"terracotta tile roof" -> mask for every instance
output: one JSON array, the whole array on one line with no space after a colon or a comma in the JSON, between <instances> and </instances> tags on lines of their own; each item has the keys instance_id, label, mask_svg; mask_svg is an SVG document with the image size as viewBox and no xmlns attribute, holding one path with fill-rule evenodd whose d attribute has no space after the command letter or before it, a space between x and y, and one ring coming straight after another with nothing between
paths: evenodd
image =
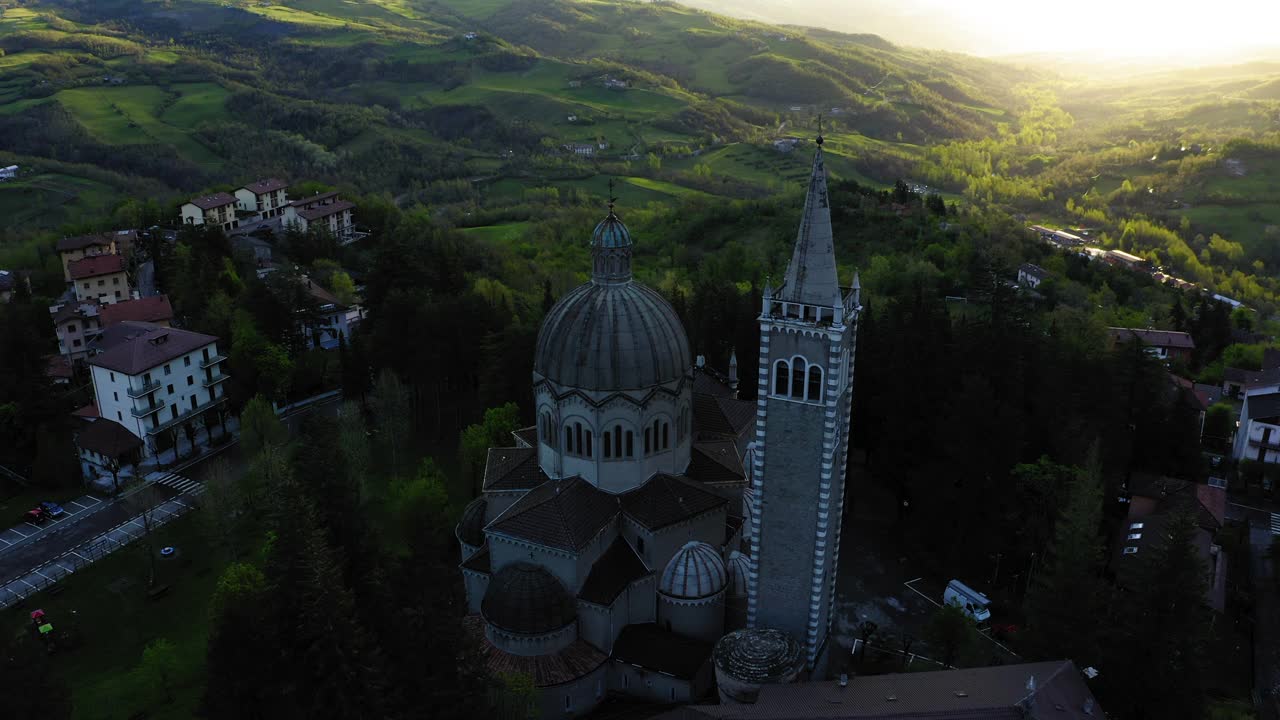
<instances>
[{"instance_id":1,"label":"terracotta tile roof","mask_svg":"<svg viewBox=\"0 0 1280 720\"><path fill-rule=\"evenodd\" d=\"M125 263L123 256L111 254L104 254L84 258L69 262L68 267L71 278L76 280L95 277L124 271Z\"/></svg>"},{"instance_id":2,"label":"terracotta tile roof","mask_svg":"<svg viewBox=\"0 0 1280 720\"><path fill-rule=\"evenodd\" d=\"M738 400L728 397L719 397L702 393L695 393L693 397L693 429L695 433L703 434L707 433L721 435L739 435L751 427L755 420L757 406L755 402Z\"/></svg>"},{"instance_id":3,"label":"terracotta tile roof","mask_svg":"<svg viewBox=\"0 0 1280 720\"><path fill-rule=\"evenodd\" d=\"M536 449L539 442L537 431L537 425L514 430L512 434L518 443L522 443L527 447Z\"/></svg>"},{"instance_id":4,"label":"terracotta tile roof","mask_svg":"<svg viewBox=\"0 0 1280 720\"><path fill-rule=\"evenodd\" d=\"M745 473L733 442L725 440L695 441L691 455L691 461L688 473L689 477L704 483L725 483L744 482Z\"/></svg>"},{"instance_id":5,"label":"terracotta tile roof","mask_svg":"<svg viewBox=\"0 0 1280 720\"><path fill-rule=\"evenodd\" d=\"M96 404L91 403L72 412L73 416L92 420L100 417L99 411Z\"/></svg>"},{"instance_id":6,"label":"terracotta tile roof","mask_svg":"<svg viewBox=\"0 0 1280 720\"><path fill-rule=\"evenodd\" d=\"M109 419L98 419L91 423L79 433L76 442L80 448L93 451L112 458L117 458L124 454L142 447L142 440L130 432L117 422Z\"/></svg>"},{"instance_id":7,"label":"terracotta tile roof","mask_svg":"<svg viewBox=\"0 0 1280 720\"><path fill-rule=\"evenodd\" d=\"M484 475L483 491L508 491L529 490L549 481L548 477L539 466L536 448L524 448L509 447L505 448L489 448Z\"/></svg>"},{"instance_id":8,"label":"terracotta tile roof","mask_svg":"<svg viewBox=\"0 0 1280 720\"><path fill-rule=\"evenodd\" d=\"M46 357L46 376L55 379L65 379L69 380L72 376L72 369L67 357L60 355L54 354Z\"/></svg>"},{"instance_id":9,"label":"terracotta tile roof","mask_svg":"<svg viewBox=\"0 0 1280 720\"><path fill-rule=\"evenodd\" d=\"M124 301L106 305L100 310L100 316L103 327L107 327L123 321L133 321L155 323L171 321L173 317L173 310L167 295L158 295L132 300Z\"/></svg>"},{"instance_id":10,"label":"terracotta tile roof","mask_svg":"<svg viewBox=\"0 0 1280 720\"><path fill-rule=\"evenodd\" d=\"M578 477L558 480L550 480L522 496L486 527L486 532L493 532L543 546L568 550L580 550L618 515L618 499Z\"/></svg>"},{"instance_id":11,"label":"terracotta tile roof","mask_svg":"<svg viewBox=\"0 0 1280 720\"><path fill-rule=\"evenodd\" d=\"M621 495L620 500L623 512L643 526L651 530L656 530L686 519L711 511L727 504L727 500L715 494L689 479L671 475L659 474L650 479L645 485Z\"/></svg>"},{"instance_id":12,"label":"terracotta tile roof","mask_svg":"<svg viewBox=\"0 0 1280 720\"><path fill-rule=\"evenodd\" d=\"M136 375L217 341L216 337L173 328L153 326L129 337L90 359L89 364L130 375ZM134 327L150 325L146 323L136 323Z\"/></svg>"},{"instance_id":13,"label":"terracotta tile roof","mask_svg":"<svg viewBox=\"0 0 1280 720\"><path fill-rule=\"evenodd\" d=\"M257 195L274 192L288 187L288 183L282 180L272 178L272 179L259 180L245 185L240 189L245 189Z\"/></svg>"},{"instance_id":14,"label":"terracotta tile roof","mask_svg":"<svg viewBox=\"0 0 1280 720\"><path fill-rule=\"evenodd\" d=\"M489 546L486 544L473 554L459 566L464 570L479 573L487 575L491 573L491 556Z\"/></svg>"},{"instance_id":15,"label":"terracotta tile roof","mask_svg":"<svg viewBox=\"0 0 1280 720\"><path fill-rule=\"evenodd\" d=\"M1098 720L1104 715L1072 661L1053 661L957 670L852 677L843 689L837 681L766 685L762 687L755 705L688 706L661 718L736 718L764 720ZM1035 677L1034 690L1027 690L1028 680Z\"/></svg>"},{"instance_id":16,"label":"terracotta tile roof","mask_svg":"<svg viewBox=\"0 0 1280 720\"><path fill-rule=\"evenodd\" d=\"M589 674L606 662L608 658L604 653L582 640L578 640L562 650L552 654L527 656L510 654L497 648L484 637L484 621L480 616L472 615L463 620L464 628L478 642L489 670L495 676L502 673L517 673L531 677L535 686L540 687L555 686L575 680Z\"/></svg>"},{"instance_id":17,"label":"terracotta tile roof","mask_svg":"<svg viewBox=\"0 0 1280 720\"><path fill-rule=\"evenodd\" d=\"M599 605L610 605L631 583L652 573L637 555L634 550L622 537L618 537L593 566L579 593L579 599Z\"/></svg>"},{"instance_id":18,"label":"terracotta tile roof","mask_svg":"<svg viewBox=\"0 0 1280 720\"><path fill-rule=\"evenodd\" d=\"M653 623L628 625L623 629L614 645L611 659L616 662L631 664L653 671L667 674L683 680L692 680L710 657L713 648L712 644L665 630Z\"/></svg>"},{"instance_id":19,"label":"terracotta tile roof","mask_svg":"<svg viewBox=\"0 0 1280 720\"><path fill-rule=\"evenodd\" d=\"M331 198L335 198L340 194L336 191L330 191L303 198L292 201L288 204L294 207L300 209L322 202Z\"/></svg>"},{"instance_id":20,"label":"terracotta tile roof","mask_svg":"<svg viewBox=\"0 0 1280 720\"><path fill-rule=\"evenodd\" d=\"M235 197L225 192L220 192L210 195L194 198L188 202L203 210L210 210L230 204L236 203Z\"/></svg>"},{"instance_id":21,"label":"terracotta tile roof","mask_svg":"<svg viewBox=\"0 0 1280 720\"><path fill-rule=\"evenodd\" d=\"M712 395L719 397L732 397L733 391L729 385L727 378L709 367L694 367L694 377L693 392Z\"/></svg>"},{"instance_id":22,"label":"terracotta tile roof","mask_svg":"<svg viewBox=\"0 0 1280 720\"><path fill-rule=\"evenodd\" d=\"M1137 338L1143 345L1155 347L1164 347L1194 349L1195 345L1191 335L1185 332L1111 327L1109 331L1114 341L1127 341L1131 338Z\"/></svg>"},{"instance_id":23,"label":"terracotta tile roof","mask_svg":"<svg viewBox=\"0 0 1280 720\"><path fill-rule=\"evenodd\" d=\"M309 221L314 221L343 211L352 209L356 207L354 203L347 201L337 201L332 203L320 205L312 208L296 210L298 215Z\"/></svg>"},{"instance_id":24,"label":"terracotta tile roof","mask_svg":"<svg viewBox=\"0 0 1280 720\"><path fill-rule=\"evenodd\" d=\"M105 247L109 247L115 239L112 233L97 233L93 234L70 237L64 237L59 239L56 247L59 252L68 252L93 246Z\"/></svg>"}]
</instances>

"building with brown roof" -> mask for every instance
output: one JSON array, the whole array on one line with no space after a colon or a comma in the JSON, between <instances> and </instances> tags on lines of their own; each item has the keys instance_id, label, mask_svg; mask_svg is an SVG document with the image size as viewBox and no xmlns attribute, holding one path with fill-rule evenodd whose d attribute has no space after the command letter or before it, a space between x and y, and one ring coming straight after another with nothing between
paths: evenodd
<instances>
[{"instance_id":1,"label":"building with brown roof","mask_svg":"<svg viewBox=\"0 0 1280 720\"><path fill-rule=\"evenodd\" d=\"M221 228L224 232L232 230L239 226L239 220L236 212L238 208L237 198L229 193L221 192L195 198L181 205L180 218L183 225L212 225Z\"/></svg>"},{"instance_id":2,"label":"building with brown roof","mask_svg":"<svg viewBox=\"0 0 1280 720\"><path fill-rule=\"evenodd\" d=\"M1174 359L1190 360L1196 344L1189 333L1174 331L1112 327L1108 329L1113 349L1126 343L1139 342L1151 356L1167 361Z\"/></svg>"},{"instance_id":3,"label":"building with brown roof","mask_svg":"<svg viewBox=\"0 0 1280 720\"><path fill-rule=\"evenodd\" d=\"M355 233L353 217L354 203L340 199L338 192L328 192L293 201L283 209L284 225L305 233L313 230L329 232L333 236L342 240L350 239Z\"/></svg>"},{"instance_id":4,"label":"building with brown roof","mask_svg":"<svg viewBox=\"0 0 1280 720\"><path fill-rule=\"evenodd\" d=\"M206 421L219 413L226 400L224 383L228 377L224 368L226 357L219 352L216 337L148 323L125 321L106 329L112 338L102 351L89 359L96 404L102 418L116 421L144 443L144 455L149 456L157 450L157 436L168 431L176 432L184 424L204 415Z\"/></svg>"},{"instance_id":5,"label":"building with brown roof","mask_svg":"<svg viewBox=\"0 0 1280 720\"><path fill-rule=\"evenodd\" d=\"M119 423L108 419L99 418L87 423L75 438L84 475L88 479L104 476L110 476L136 464L141 457L144 442Z\"/></svg>"},{"instance_id":6,"label":"building with brown roof","mask_svg":"<svg viewBox=\"0 0 1280 720\"><path fill-rule=\"evenodd\" d=\"M90 350L90 343L97 335L101 327L101 312L104 307L95 299L83 301L75 301L59 303L49 307L58 343L59 354L72 362L83 359Z\"/></svg>"},{"instance_id":7,"label":"building with brown roof","mask_svg":"<svg viewBox=\"0 0 1280 720\"><path fill-rule=\"evenodd\" d=\"M272 178L253 182L239 188L234 193L238 207L243 212L255 214L258 219L264 220L281 216L288 205L287 194L288 183L282 180Z\"/></svg>"},{"instance_id":8,"label":"building with brown roof","mask_svg":"<svg viewBox=\"0 0 1280 720\"><path fill-rule=\"evenodd\" d=\"M77 299L81 301L95 300L103 305L130 299L130 291L124 256L109 254L87 256L70 262L67 266Z\"/></svg>"},{"instance_id":9,"label":"building with brown roof","mask_svg":"<svg viewBox=\"0 0 1280 720\"><path fill-rule=\"evenodd\" d=\"M70 263L87 257L99 255L124 255L127 249L122 246L126 240L130 241L137 236L134 231L119 231L112 233L100 233L60 238L56 245L64 270L64 280L68 282L72 280L70 269Z\"/></svg>"},{"instance_id":10,"label":"building with brown roof","mask_svg":"<svg viewBox=\"0 0 1280 720\"><path fill-rule=\"evenodd\" d=\"M101 325L107 327L126 321L147 322L165 327L169 327L173 318L173 310L167 295L160 295L119 302L103 307L100 315Z\"/></svg>"}]
</instances>

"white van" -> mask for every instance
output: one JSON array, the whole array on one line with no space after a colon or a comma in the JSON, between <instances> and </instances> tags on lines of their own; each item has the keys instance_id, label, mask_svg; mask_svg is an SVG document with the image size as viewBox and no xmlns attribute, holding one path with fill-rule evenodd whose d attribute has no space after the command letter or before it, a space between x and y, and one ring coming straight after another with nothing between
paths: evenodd
<instances>
[{"instance_id":1,"label":"white van","mask_svg":"<svg viewBox=\"0 0 1280 720\"><path fill-rule=\"evenodd\" d=\"M986 596L964 584L960 580L953 579L948 583L944 595L944 601L949 605L955 606L960 608L975 621L979 623L987 622L990 618L991 614L989 610L990 601Z\"/></svg>"}]
</instances>

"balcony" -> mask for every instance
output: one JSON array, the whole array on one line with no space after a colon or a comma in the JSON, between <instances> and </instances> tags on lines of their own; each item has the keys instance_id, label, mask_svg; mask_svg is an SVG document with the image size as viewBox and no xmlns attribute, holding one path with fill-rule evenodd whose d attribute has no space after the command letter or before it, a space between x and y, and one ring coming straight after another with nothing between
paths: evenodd
<instances>
[{"instance_id":1,"label":"balcony","mask_svg":"<svg viewBox=\"0 0 1280 720\"><path fill-rule=\"evenodd\" d=\"M225 373L221 373L213 377L202 382L202 386L207 389L216 385L229 379L230 375Z\"/></svg>"},{"instance_id":2,"label":"balcony","mask_svg":"<svg viewBox=\"0 0 1280 720\"><path fill-rule=\"evenodd\" d=\"M175 417L158 424L153 428L146 429L147 435L154 435L167 430L179 425L225 402L226 400L226 394L216 398L193 409L189 409Z\"/></svg>"},{"instance_id":3,"label":"balcony","mask_svg":"<svg viewBox=\"0 0 1280 720\"><path fill-rule=\"evenodd\" d=\"M135 407L131 409L132 416L136 418L144 418L156 412L164 407L166 402L162 399L146 407L140 408Z\"/></svg>"},{"instance_id":4,"label":"balcony","mask_svg":"<svg viewBox=\"0 0 1280 720\"><path fill-rule=\"evenodd\" d=\"M129 387L127 391L128 396L135 399L142 397L161 388L161 384L157 380L142 384L138 387Z\"/></svg>"},{"instance_id":5,"label":"balcony","mask_svg":"<svg viewBox=\"0 0 1280 720\"><path fill-rule=\"evenodd\" d=\"M1248 442L1251 447L1264 449L1274 451L1280 451L1280 440L1264 442L1260 440L1253 439L1251 438Z\"/></svg>"},{"instance_id":6,"label":"balcony","mask_svg":"<svg viewBox=\"0 0 1280 720\"><path fill-rule=\"evenodd\" d=\"M207 368L224 361L228 359L226 355L222 354L218 354L200 362L200 368L203 369Z\"/></svg>"}]
</instances>

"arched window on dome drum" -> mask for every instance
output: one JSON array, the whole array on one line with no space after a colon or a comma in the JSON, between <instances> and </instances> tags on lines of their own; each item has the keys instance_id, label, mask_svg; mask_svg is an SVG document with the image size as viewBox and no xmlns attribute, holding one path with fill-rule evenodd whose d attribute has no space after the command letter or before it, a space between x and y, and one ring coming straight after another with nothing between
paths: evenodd
<instances>
[{"instance_id":1,"label":"arched window on dome drum","mask_svg":"<svg viewBox=\"0 0 1280 720\"><path fill-rule=\"evenodd\" d=\"M633 432L629 430L625 432L625 455L629 458L634 457L634 453Z\"/></svg>"},{"instance_id":2,"label":"arched window on dome drum","mask_svg":"<svg viewBox=\"0 0 1280 720\"><path fill-rule=\"evenodd\" d=\"M577 454L582 454L583 448L583 429L581 423L574 423L575 437L574 448Z\"/></svg>"},{"instance_id":3,"label":"arched window on dome drum","mask_svg":"<svg viewBox=\"0 0 1280 720\"><path fill-rule=\"evenodd\" d=\"M804 358L797 356L791 360L791 387L789 395L794 398L801 399L805 398L805 383L807 363Z\"/></svg>"},{"instance_id":4,"label":"arched window on dome drum","mask_svg":"<svg viewBox=\"0 0 1280 720\"><path fill-rule=\"evenodd\" d=\"M574 452L573 433L572 427L566 426L565 429L565 437L564 452L571 454Z\"/></svg>"},{"instance_id":5,"label":"arched window on dome drum","mask_svg":"<svg viewBox=\"0 0 1280 720\"><path fill-rule=\"evenodd\" d=\"M623 457L622 430L621 425L619 424L614 426L613 433L613 442L616 452L619 457Z\"/></svg>"},{"instance_id":6,"label":"arched window on dome drum","mask_svg":"<svg viewBox=\"0 0 1280 720\"><path fill-rule=\"evenodd\" d=\"M585 447L584 456L588 458L593 457L593 432L588 428L585 432Z\"/></svg>"},{"instance_id":7,"label":"arched window on dome drum","mask_svg":"<svg viewBox=\"0 0 1280 720\"><path fill-rule=\"evenodd\" d=\"M789 375L790 370L788 361L783 360L779 360L775 362L774 379L774 394L780 396L786 396L788 393L790 380Z\"/></svg>"},{"instance_id":8,"label":"arched window on dome drum","mask_svg":"<svg viewBox=\"0 0 1280 720\"><path fill-rule=\"evenodd\" d=\"M652 451L651 450L651 429L646 426L644 433L644 451L645 455L649 455Z\"/></svg>"},{"instance_id":9,"label":"arched window on dome drum","mask_svg":"<svg viewBox=\"0 0 1280 720\"><path fill-rule=\"evenodd\" d=\"M660 421L656 418L652 424L652 444L653 452L658 452L663 449L660 443Z\"/></svg>"},{"instance_id":10,"label":"arched window on dome drum","mask_svg":"<svg viewBox=\"0 0 1280 720\"><path fill-rule=\"evenodd\" d=\"M806 399L810 402L819 402L823 401L822 386L823 373L821 368L816 365L810 365L808 371L808 385Z\"/></svg>"},{"instance_id":11,"label":"arched window on dome drum","mask_svg":"<svg viewBox=\"0 0 1280 720\"><path fill-rule=\"evenodd\" d=\"M603 446L603 457L606 459L611 459L613 454L612 447L612 433L606 432L602 434Z\"/></svg>"},{"instance_id":12,"label":"arched window on dome drum","mask_svg":"<svg viewBox=\"0 0 1280 720\"><path fill-rule=\"evenodd\" d=\"M663 450L669 449L669 423L664 421L661 426L661 446Z\"/></svg>"}]
</instances>

